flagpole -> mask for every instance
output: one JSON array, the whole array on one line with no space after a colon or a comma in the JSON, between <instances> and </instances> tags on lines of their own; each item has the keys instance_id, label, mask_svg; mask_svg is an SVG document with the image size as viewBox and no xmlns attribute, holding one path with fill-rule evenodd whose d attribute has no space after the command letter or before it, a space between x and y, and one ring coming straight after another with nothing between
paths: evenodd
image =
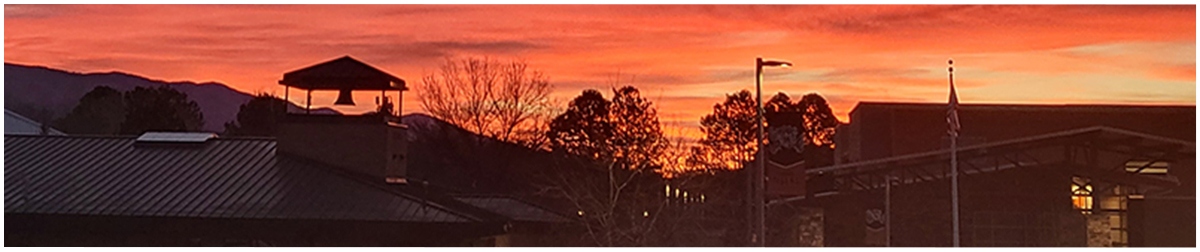
<instances>
[{"instance_id":1,"label":"flagpole","mask_svg":"<svg viewBox=\"0 0 1200 252\"><path fill-rule=\"evenodd\" d=\"M960 247L960 234L959 230L960 226L959 220L958 183L957 160L957 148L956 143L957 136L951 136L951 156L952 190L953 212L952 216L953 220L953 247Z\"/></svg>"},{"instance_id":2,"label":"flagpole","mask_svg":"<svg viewBox=\"0 0 1200 252\"><path fill-rule=\"evenodd\" d=\"M891 226L890 215L891 217L890 205L891 193L890 186L892 182L892 178L890 174L885 176L885 182L886 180L885 189L885 222L884 220L885 228L885 247L891 247Z\"/></svg>"},{"instance_id":3,"label":"flagpole","mask_svg":"<svg viewBox=\"0 0 1200 252\"><path fill-rule=\"evenodd\" d=\"M953 114L954 120L950 134L951 168L952 188L951 192L952 197L953 247L960 247L959 217L958 186L958 179L957 144L958 131L957 108L957 99L953 85L953 61L949 60L949 67L948 69L950 78L951 94L950 109Z\"/></svg>"}]
</instances>

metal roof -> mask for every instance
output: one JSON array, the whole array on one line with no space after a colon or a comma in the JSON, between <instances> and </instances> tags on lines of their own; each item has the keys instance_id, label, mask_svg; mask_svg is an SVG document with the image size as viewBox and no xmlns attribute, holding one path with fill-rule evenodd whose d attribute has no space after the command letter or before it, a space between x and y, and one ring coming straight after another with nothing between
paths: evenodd
<instances>
[{"instance_id":1,"label":"metal roof","mask_svg":"<svg viewBox=\"0 0 1200 252\"><path fill-rule=\"evenodd\" d=\"M42 124L9 110L5 109L4 126L4 134L40 135L42 132ZM47 135L66 135L62 132L52 128L47 128Z\"/></svg>"},{"instance_id":2,"label":"metal roof","mask_svg":"<svg viewBox=\"0 0 1200 252\"><path fill-rule=\"evenodd\" d=\"M568 222L571 220L540 207L515 199L505 196L455 196L455 199L479 208L496 213L517 221L552 222Z\"/></svg>"},{"instance_id":3,"label":"metal roof","mask_svg":"<svg viewBox=\"0 0 1200 252\"><path fill-rule=\"evenodd\" d=\"M480 221L477 217L386 188L353 179L333 168L287 156L276 155L276 142L272 139L213 139L193 147L136 145L133 137L71 137L6 135L4 141L4 195L5 213L214 218L292 219L419 222L444 222L457 223Z\"/></svg>"},{"instance_id":4,"label":"metal roof","mask_svg":"<svg viewBox=\"0 0 1200 252\"><path fill-rule=\"evenodd\" d=\"M338 90L342 89L365 90L407 90L405 81L401 79L348 56L321 63L301 69L285 73L279 83L287 86L315 90Z\"/></svg>"}]
</instances>

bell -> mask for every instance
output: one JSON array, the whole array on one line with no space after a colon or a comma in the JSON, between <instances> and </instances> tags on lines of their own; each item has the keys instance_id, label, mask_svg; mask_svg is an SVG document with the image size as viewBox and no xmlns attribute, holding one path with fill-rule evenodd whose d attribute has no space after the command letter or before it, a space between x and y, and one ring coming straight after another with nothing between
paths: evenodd
<instances>
[{"instance_id":1,"label":"bell","mask_svg":"<svg viewBox=\"0 0 1200 252\"><path fill-rule=\"evenodd\" d=\"M334 104L337 105L355 105L355 104L352 98L352 93L350 89L341 89L338 98Z\"/></svg>"}]
</instances>

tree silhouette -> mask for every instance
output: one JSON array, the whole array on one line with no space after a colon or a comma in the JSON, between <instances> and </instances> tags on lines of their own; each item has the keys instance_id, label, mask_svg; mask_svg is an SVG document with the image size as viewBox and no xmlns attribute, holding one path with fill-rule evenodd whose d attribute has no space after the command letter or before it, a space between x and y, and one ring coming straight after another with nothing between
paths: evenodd
<instances>
[{"instance_id":1,"label":"tree silhouette","mask_svg":"<svg viewBox=\"0 0 1200 252\"><path fill-rule=\"evenodd\" d=\"M699 140L699 146L694 146L689 162L695 166L704 167L711 170L728 169L738 169L753 158L753 154L757 147L756 143L758 131L757 124L757 115L754 111L757 105L749 90L742 90L735 93L726 95L725 101L714 105L712 113L701 118L701 129L704 134L703 138Z\"/></svg>"},{"instance_id":2,"label":"tree silhouette","mask_svg":"<svg viewBox=\"0 0 1200 252\"><path fill-rule=\"evenodd\" d=\"M814 93L810 93L803 96L800 100L793 102L790 99L785 93L780 92L764 105L767 115L782 112L800 112L804 121L799 123L804 126L802 130L807 142L814 146L832 146L836 127L839 123L824 98L818 94Z\"/></svg>"},{"instance_id":3,"label":"tree silhouette","mask_svg":"<svg viewBox=\"0 0 1200 252\"><path fill-rule=\"evenodd\" d=\"M705 134L693 151L691 161L715 169L738 169L747 162L753 159L756 149L757 133L756 102L749 91L744 90L728 95L723 103L716 104L712 113L701 118L702 130ZM786 93L780 92L764 103L764 111L768 117L776 113L799 112L804 121L796 123L803 126L800 133L805 136L806 145L811 145L809 149L823 159L826 153L832 153L833 139L838 122L824 98L815 93L807 94L794 103ZM826 163L824 160L816 163Z\"/></svg>"},{"instance_id":4,"label":"tree silhouette","mask_svg":"<svg viewBox=\"0 0 1200 252\"><path fill-rule=\"evenodd\" d=\"M121 123L125 120L126 110L122 94L113 88L106 86L98 86L81 97L78 103L69 114L54 123L55 127L69 134L113 135L119 133Z\"/></svg>"},{"instance_id":5,"label":"tree silhouette","mask_svg":"<svg viewBox=\"0 0 1200 252\"><path fill-rule=\"evenodd\" d=\"M592 89L584 90L580 95L570 102L565 112L552 120L547 136L551 150L560 150L573 155L587 157L594 159L607 159L612 157L609 144L613 131L613 126L609 119L609 112L611 104L599 91Z\"/></svg>"},{"instance_id":6,"label":"tree silhouette","mask_svg":"<svg viewBox=\"0 0 1200 252\"><path fill-rule=\"evenodd\" d=\"M552 120L550 130L546 133L552 150L564 156L554 168L541 176L545 182L541 187L553 197L564 199L579 209L581 223L587 228L589 239L599 246L638 246L662 244L670 234L663 231L665 223L678 223L666 220L680 215L679 209L669 208L669 201L663 197L663 177L655 171L666 145L653 103L642 97L637 89L631 86L613 89L613 101L606 100L598 90L585 90L571 102L565 112Z\"/></svg>"},{"instance_id":7,"label":"tree silhouette","mask_svg":"<svg viewBox=\"0 0 1200 252\"><path fill-rule=\"evenodd\" d=\"M502 63L495 60L472 58L457 60L447 59L437 73L424 76L420 96L424 109L433 116L484 136L533 148L541 148L545 146L544 130L554 108L549 98L552 88L547 78L539 71L530 69L526 63L518 61Z\"/></svg>"},{"instance_id":8,"label":"tree silhouette","mask_svg":"<svg viewBox=\"0 0 1200 252\"><path fill-rule=\"evenodd\" d=\"M656 110L650 101L640 96L640 92L631 85L613 89L613 101L607 101L597 90L586 90L571 102L565 112L551 121L551 127L546 134L550 142L550 148L575 155L593 158L606 163L612 163L618 168L638 170L657 166L659 156L663 153L667 143L662 133Z\"/></svg>"},{"instance_id":9,"label":"tree silhouette","mask_svg":"<svg viewBox=\"0 0 1200 252\"><path fill-rule=\"evenodd\" d=\"M225 128L224 134L234 136L273 136L276 131L278 121L284 114L288 105L288 102L278 97L264 93L260 93L246 103L240 106L238 113L234 121L231 121L224 124Z\"/></svg>"},{"instance_id":10,"label":"tree silhouette","mask_svg":"<svg viewBox=\"0 0 1200 252\"><path fill-rule=\"evenodd\" d=\"M833 147L835 132L839 123L825 99L821 96L814 93L804 95L796 105L804 111L804 123L806 131L805 133L811 144L819 146Z\"/></svg>"},{"instance_id":11,"label":"tree silhouette","mask_svg":"<svg viewBox=\"0 0 1200 252\"><path fill-rule=\"evenodd\" d=\"M120 134L140 134L147 131L195 131L200 129L204 122L203 116L196 102L188 99L187 95L166 86L153 88L136 87L132 90L125 93L124 98L127 111L124 121L121 125Z\"/></svg>"},{"instance_id":12,"label":"tree silhouette","mask_svg":"<svg viewBox=\"0 0 1200 252\"><path fill-rule=\"evenodd\" d=\"M640 92L631 85L613 90L614 94L610 111L610 120L613 126L613 136L611 140L614 158L620 167L628 169L643 169L660 165L659 158L667 146L657 114L657 110L650 101L640 96Z\"/></svg>"}]
</instances>

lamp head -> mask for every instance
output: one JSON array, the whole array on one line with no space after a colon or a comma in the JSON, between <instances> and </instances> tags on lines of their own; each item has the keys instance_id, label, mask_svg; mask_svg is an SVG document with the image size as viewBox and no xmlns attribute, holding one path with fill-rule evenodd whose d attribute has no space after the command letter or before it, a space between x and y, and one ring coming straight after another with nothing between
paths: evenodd
<instances>
[{"instance_id":1,"label":"lamp head","mask_svg":"<svg viewBox=\"0 0 1200 252\"><path fill-rule=\"evenodd\" d=\"M790 67L792 64L790 62L782 61L763 61L761 66L766 66L777 67L775 66L782 67Z\"/></svg>"}]
</instances>

